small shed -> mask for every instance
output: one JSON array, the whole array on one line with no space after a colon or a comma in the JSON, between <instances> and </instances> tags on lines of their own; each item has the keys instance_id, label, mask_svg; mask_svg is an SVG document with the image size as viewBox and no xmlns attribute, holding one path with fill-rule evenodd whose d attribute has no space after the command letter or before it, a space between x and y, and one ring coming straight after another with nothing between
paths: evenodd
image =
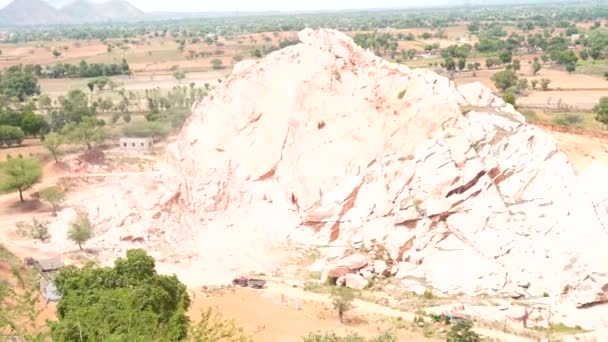
<instances>
[{"instance_id":1,"label":"small shed","mask_svg":"<svg viewBox=\"0 0 608 342\"><path fill-rule=\"evenodd\" d=\"M47 259L43 260L37 260L37 266L40 271L40 272L45 273L55 272L64 266L64 263L59 259Z\"/></svg>"},{"instance_id":2,"label":"small shed","mask_svg":"<svg viewBox=\"0 0 608 342\"><path fill-rule=\"evenodd\" d=\"M154 142L153 138L146 138L128 137L124 137L120 139L120 148L125 151L146 152L150 150L153 146Z\"/></svg>"}]
</instances>

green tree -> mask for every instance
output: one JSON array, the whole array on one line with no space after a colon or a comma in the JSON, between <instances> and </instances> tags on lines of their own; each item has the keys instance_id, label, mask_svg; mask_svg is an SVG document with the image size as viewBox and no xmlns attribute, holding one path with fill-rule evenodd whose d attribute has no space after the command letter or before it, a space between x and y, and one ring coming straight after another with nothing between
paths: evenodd
<instances>
[{"instance_id":1,"label":"green tree","mask_svg":"<svg viewBox=\"0 0 608 342\"><path fill-rule=\"evenodd\" d=\"M528 81L527 79L519 79L517 85L517 91L520 95L524 93L528 90L529 86Z\"/></svg>"},{"instance_id":2,"label":"green tree","mask_svg":"<svg viewBox=\"0 0 608 342\"><path fill-rule=\"evenodd\" d=\"M82 244L89 240L93 237L93 228L91 223L87 215L83 213L79 213L77 217L70 225L67 236L70 240L76 243L81 251L83 250Z\"/></svg>"},{"instance_id":3,"label":"green tree","mask_svg":"<svg viewBox=\"0 0 608 342\"><path fill-rule=\"evenodd\" d=\"M69 142L77 144L83 144L90 150L93 144L103 142L108 136L106 132L99 122L93 118L88 118L79 123L72 123L64 127L63 131Z\"/></svg>"},{"instance_id":4,"label":"green tree","mask_svg":"<svg viewBox=\"0 0 608 342\"><path fill-rule=\"evenodd\" d=\"M508 91L503 95L503 99L505 102L510 104L514 106L515 108L516 104L516 96L514 92Z\"/></svg>"},{"instance_id":5,"label":"green tree","mask_svg":"<svg viewBox=\"0 0 608 342\"><path fill-rule=\"evenodd\" d=\"M76 89L68 92L67 96L59 98L60 107L61 107L59 111L51 113L51 125L54 130L59 130L69 123L79 123L86 118L93 117L96 113L95 108L89 106L88 97L82 90Z\"/></svg>"},{"instance_id":6,"label":"green tree","mask_svg":"<svg viewBox=\"0 0 608 342\"><path fill-rule=\"evenodd\" d=\"M510 63L512 59L512 54L510 51L506 50L499 52L499 57L503 64L504 63Z\"/></svg>"},{"instance_id":7,"label":"green tree","mask_svg":"<svg viewBox=\"0 0 608 342\"><path fill-rule=\"evenodd\" d=\"M23 118L21 123L21 127L24 133L29 135L33 135L35 137L40 134L47 130L49 126L43 116L31 113L27 113Z\"/></svg>"},{"instance_id":8,"label":"green tree","mask_svg":"<svg viewBox=\"0 0 608 342\"><path fill-rule=\"evenodd\" d=\"M467 320L459 322L451 328L447 335L446 342L480 342L481 340L480 336L473 331L471 322Z\"/></svg>"},{"instance_id":9,"label":"green tree","mask_svg":"<svg viewBox=\"0 0 608 342\"><path fill-rule=\"evenodd\" d=\"M19 101L24 101L27 97L40 94L40 89L37 78L35 76L32 71L26 71L20 66L11 66L0 76L0 94L4 95L10 98L14 97L19 99Z\"/></svg>"},{"instance_id":10,"label":"green tree","mask_svg":"<svg viewBox=\"0 0 608 342\"><path fill-rule=\"evenodd\" d=\"M532 65L532 75L536 76L541 69L541 65L537 57L535 57L533 62Z\"/></svg>"},{"instance_id":11,"label":"green tree","mask_svg":"<svg viewBox=\"0 0 608 342\"><path fill-rule=\"evenodd\" d=\"M181 82L186 76L185 72L180 70L176 70L173 74L174 78L181 84Z\"/></svg>"},{"instance_id":12,"label":"green tree","mask_svg":"<svg viewBox=\"0 0 608 342\"><path fill-rule=\"evenodd\" d=\"M38 101L39 107L42 110L46 112L48 112L51 108L52 110L52 101L50 97L48 95L44 94L40 96Z\"/></svg>"},{"instance_id":13,"label":"green tree","mask_svg":"<svg viewBox=\"0 0 608 342\"><path fill-rule=\"evenodd\" d=\"M495 84L497 88L504 92L509 88L517 84L518 78L516 74L511 70L505 70L498 72L491 77L491 79Z\"/></svg>"},{"instance_id":14,"label":"green tree","mask_svg":"<svg viewBox=\"0 0 608 342\"><path fill-rule=\"evenodd\" d=\"M216 70L223 69L223 64L221 59L216 58L211 61L212 67L212 68Z\"/></svg>"},{"instance_id":15,"label":"green tree","mask_svg":"<svg viewBox=\"0 0 608 342\"><path fill-rule=\"evenodd\" d=\"M541 87L543 91L549 90L548 89L549 85L551 82L551 80L549 79L544 78L540 80Z\"/></svg>"},{"instance_id":16,"label":"green tree","mask_svg":"<svg viewBox=\"0 0 608 342\"><path fill-rule=\"evenodd\" d=\"M451 71L455 70L456 66L456 64L453 58L452 57L448 57L444 59L444 61L443 66L446 70Z\"/></svg>"},{"instance_id":17,"label":"green tree","mask_svg":"<svg viewBox=\"0 0 608 342\"><path fill-rule=\"evenodd\" d=\"M52 186L54 187L49 187L44 189L40 191L40 198L47 202L52 206L53 210L53 215L57 217L57 212L61 204L65 199L65 194L56 186Z\"/></svg>"},{"instance_id":18,"label":"green tree","mask_svg":"<svg viewBox=\"0 0 608 342\"><path fill-rule=\"evenodd\" d=\"M538 84L538 80L534 80L536 79L533 80L530 82L533 90L535 90Z\"/></svg>"},{"instance_id":19,"label":"green tree","mask_svg":"<svg viewBox=\"0 0 608 342\"><path fill-rule=\"evenodd\" d=\"M594 112L596 121L597 121L605 125L608 124L608 97L602 97L596 105L594 106L593 111Z\"/></svg>"},{"instance_id":20,"label":"green tree","mask_svg":"<svg viewBox=\"0 0 608 342\"><path fill-rule=\"evenodd\" d=\"M466 65L466 59L462 58L461 57L458 61L458 69L461 71L465 69Z\"/></svg>"},{"instance_id":21,"label":"green tree","mask_svg":"<svg viewBox=\"0 0 608 342\"><path fill-rule=\"evenodd\" d=\"M42 177L42 168L41 163L33 159L18 157L20 158L13 158L7 159L5 163L2 165L2 169L4 176L0 184L0 188L4 191L19 191L20 202L24 203L23 192L31 188L32 186L40 181Z\"/></svg>"},{"instance_id":22,"label":"green tree","mask_svg":"<svg viewBox=\"0 0 608 342\"><path fill-rule=\"evenodd\" d=\"M332 299L332 304L334 308L338 313L339 317L341 323L343 323L344 314L348 311L355 307L353 305L354 297L354 293L352 289L344 287L335 287L332 291L331 295Z\"/></svg>"},{"instance_id":23,"label":"green tree","mask_svg":"<svg viewBox=\"0 0 608 342\"><path fill-rule=\"evenodd\" d=\"M9 126L5 125L0 125L0 147L5 144L9 147L13 145L19 145L24 141L25 135L22 130L18 127Z\"/></svg>"},{"instance_id":24,"label":"green tree","mask_svg":"<svg viewBox=\"0 0 608 342\"><path fill-rule=\"evenodd\" d=\"M547 63L549 61L549 57L548 55L543 53L541 56L541 61L542 59L543 63Z\"/></svg>"},{"instance_id":25,"label":"green tree","mask_svg":"<svg viewBox=\"0 0 608 342\"><path fill-rule=\"evenodd\" d=\"M521 64L520 60L516 59L515 59L513 60L512 61L512 66L513 70L518 71L521 69Z\"/></svg>"},{"instance_id":26,"label":"green tree","mask_svg":"<svg viewBox=\"0 0 608 342\"><path fill-rule=\"evenodd\" d=\"M74 266L66 266L58 272L55 281L62 297L57 307L57 315L58 321L49 323L53 340L69 342L92 341L182 341L187 339L189 323L186 312L190 304L190 300L186 286L175 277L158 275L155 270L155 261L142 250L128 250L125 258L120 258L115 261L114 267L98 267L91 262L80 269ZM199 329L217 329L216 326L207 327L203 324Z\"/></svg>"},{"instance_id":27,"label":"green tree","mask_svg":"<svg viewBox=\"0 0 608 342\"><path fill-rule=\"evenodd\" d=\"M62 135L53 132L46 135L42 141L41 145L49 151L57 164L59 161L58 159L60 147L64 144L64 138Z\"/></svg>"}]
</instances>

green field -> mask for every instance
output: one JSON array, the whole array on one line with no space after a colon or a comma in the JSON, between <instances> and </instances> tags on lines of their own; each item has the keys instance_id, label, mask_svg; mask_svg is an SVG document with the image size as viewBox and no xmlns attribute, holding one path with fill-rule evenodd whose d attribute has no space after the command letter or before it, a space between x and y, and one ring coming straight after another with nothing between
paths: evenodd
<instances>
[{"instance_id":1,"label":"green field","mask_svg":"<svg viewBox=\"0 0 608 342\"><path fill-rule=\"evenodd\" d=\"M608 60L598 61L593 61L587 60L589 61L579 61L577 64L576 73L585 74L595 76L599 76L603 77L605 72L608 72Z\"/></svg>"}]
</instances>

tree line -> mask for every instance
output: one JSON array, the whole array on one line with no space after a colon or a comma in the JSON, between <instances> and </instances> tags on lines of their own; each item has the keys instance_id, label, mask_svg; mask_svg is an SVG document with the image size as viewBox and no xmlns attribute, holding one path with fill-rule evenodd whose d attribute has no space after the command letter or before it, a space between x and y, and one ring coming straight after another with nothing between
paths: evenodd
<instances>
[{"instance_id":1,"label":"tree line","mask_svg":"<svg viewBox=\"0 0 608 342\"><path fill-rule=\"evenodd\" d=\"M56 64L43 66L39 65L28 65L24 66L24 70L31 73L40 78L89 78L106 76L131 75L131 70L127 61L123 58L121 63L110 63L112 64L94 63L90 64L83 60L79 64L57 63Z\"/></svg>"},{"instance_id":2,"label":"tree line","mask_svg":"<svg viewBox=\"0 0 608 342\"><path fill-rule=\"evenodd\" d=\"M600 25L599 19L608 17L608 8L605 4L590 0L575 3L535 4L512 6L453 6L449 8L413 9L367 11L353 11L337 13L326 12L308 13L295 13L287 17L283 15L271 14L208 17L203 20L197 19L165 20L131 23L102 23L81 25L11 29L0 41L4 43L14 43L34 41L57 41L69 39L131 39L137 37L170 37L182 39L196 38L204 41L208 35L218 34L228 36L249 33L298 31L307 27L316 28L332 28L344 31L370 31L383 28L403 29L410 28L443 28L462 22L471 22L470 28L473 32L484 22L490 20L503 24L516 26L525 31L530 31L536 28L570 28L573 22L596 21Z\"/></svg>"}]
</instances>

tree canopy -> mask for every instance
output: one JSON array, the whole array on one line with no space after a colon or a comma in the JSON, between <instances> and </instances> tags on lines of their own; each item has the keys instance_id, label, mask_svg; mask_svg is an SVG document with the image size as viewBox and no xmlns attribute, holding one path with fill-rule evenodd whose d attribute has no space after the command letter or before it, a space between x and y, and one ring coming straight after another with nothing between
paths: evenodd
<instances>
[{"instance_id":1,"label":"tree canopy","mask_svg":"<svg viewBox=\"0 0 608 342\"><path fill-rule=\"evenodd\" d=\"M9 98L15 97L22 101L23 101L28 97L40 94L40 89L37 78L35 76L31 71L25 71L22 66L10 66L4 73L0 75L0 94L7 96Z\"/></svg>"},{"instance_id":2,"label":"tree canopy","mask_svg":"<svg viewBox=\"0 0 608 342\"><path fill-rule=\"evenodd\" d=\"M595 115L595 119L605 125L608 124L608 97L602 97L599 101L597 105L593 108L593 111Z\"/></svg>"},{"instance_id":3,"label":"tree canopy","mask_svg":"<svg viewBox=\"0 0 608 342\"><path fill-rule=\"evenodd\" d=\"M6 145L9 147L15 145L19 145L24 141L25 135L21 129L21 128L17 127L4 125L0 125L0 147Z\"/></svg>"},{"instance_id":4,"label":"tree canopy","mask_svg":"<svg viewBox=\"0 0 608 342\"><path fill-rule=\"evenodd\" d=\"M511 70L507 70L509 69L498 72L491 77L491 79L495 84L497 88L504 92L509 88L517 85L518 78L516 74Z\"/></svg>"},{"instance_id":5,"label":"tree canopy","mask_svg":"<svg viewBox=\"0 0 608 342\"><path fill-rule=\"evenodd\" d=\"M74 266L64 267L56 276L55 281L62 296L57 308L58 321L50 323L52 339L58 341L180 341L187 338L189 322L186 312L191 302L186 287L174 276L163 276L156 273L154 259L140 249L128 251L126 257L117 259L113 267L97 267L92 262L80 269Z\"/></svg>"},{"instance_id":6,"label":"tree canopy","mask_svg":"<svg viewBox=\"0 0 608 342\"><path fill-rule=\"evenodd\" d=\"M2 169L4 176L0 182L0 189L7 191L19 191L20 201L24 203L23 193L41 180L42 176L42 168L41 163L33 159L20 157L18 158L10 158L3 164Z\"/></svg>"},{"instance_id":7,"label":"tree canopy","mask_svg":"<svg viewBox=\"0 0 608 342\"><path fill-rule=\"evenodd\" d=\"M100 126L98 121L91 117L89 117L78 123L73 122L64 127L63 131L70 142L85 145L88 149L92 148L93 144L101 142L107 138L107 134L104 129Z\"/></svg>"},{"instance_id":8,"label":"tree canopy","mask_svg":"<svg viewBox=\"0 0 608 342\"><path fill-rule=\"evenodd\" d=\"M47 134L42 141L42 146L48 149L57 164L59 161L59 150L61 146L64 143L65 139L62 135L52 132L54 133Z\"/></svg>"}]
</instances>

